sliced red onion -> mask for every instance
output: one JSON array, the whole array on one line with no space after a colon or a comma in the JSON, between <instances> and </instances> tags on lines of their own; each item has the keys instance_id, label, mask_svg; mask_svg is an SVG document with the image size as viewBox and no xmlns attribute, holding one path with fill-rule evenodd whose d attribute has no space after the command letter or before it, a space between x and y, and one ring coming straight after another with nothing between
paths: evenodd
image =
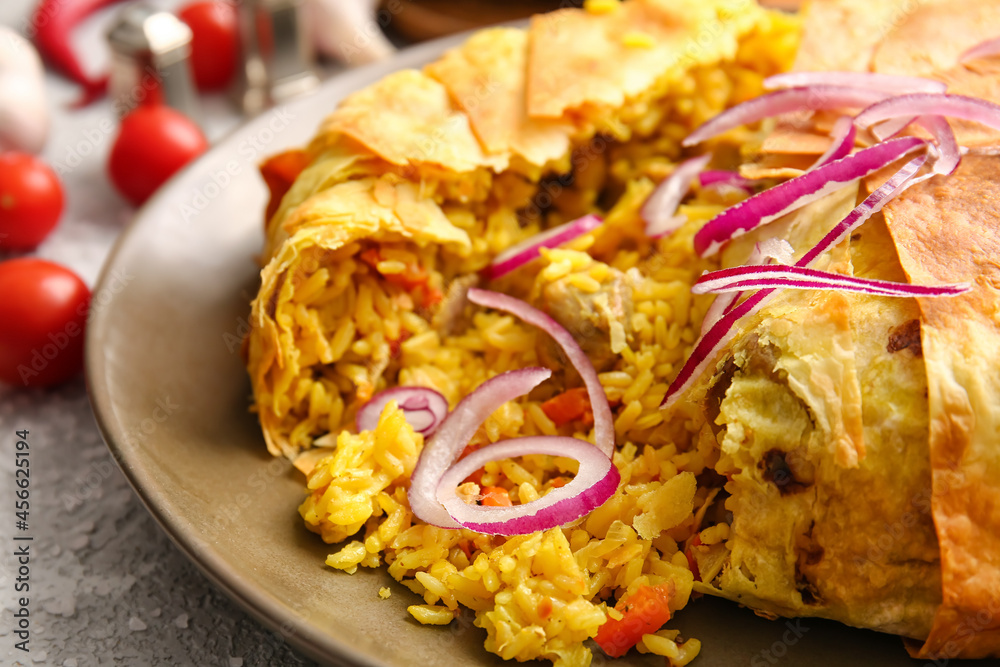
<instances>
[{"instance_id":1,"label":"sliced red onion","mask_svg":"<svg viewBox=\"0 0 1000 667\"><path fill-rule=\"evenodd\" d=\"M537 532L567 523L583 516L600 506L614 494L620 481L619 471L610 458L588 442L574 438L555 436L534 436L517 438L492 444L472 452L452 466L441 479L437 491L437 499L455 521L465 527L481 533L509 536ZM527 503L510 507L492 507L467 504L455 494L455 489L464 479L487 463L530 454L542 454L572 458L579 462L579 469L574 479L564 486L550 490L545 496Z\"/></svg>"},{"instance_id":2,"label":"sliced red onion","mask_svg":"<svg viewBox=\"0 0 1000 667\"><path fill-rule=\"evenodd\" d=\"M766 94L730 108L708 121L698 128L681 143L685 146L691 146L719 135L736 127L787 113L827 109L864 108L888 97L889 93L871 89L843 86L810 86L782 90Z\"/></svg>"},{"instance_id":3,"label":"sliced red onion","mask_svg":"<svg viewBox=\"0 0 1000 667\"><path fill-rule=\"evenodd\" d=\"M961 152L954 133L948 122L940 116L922 116L916 121L932 134L936 143L934 149L936 156L932 164L932 168L935 174L949 175L953 173L960 163Z\"/></svg>"},{"instance_id":4,"label":"sliced red onion","mask_svg":"<svg viewBox=\"0 0 1000 667\"><path fill-rule=\"evenodd\" d=\"M740 189L752 195L754 189L753 182L740 175L738 172L726 170L704 170L698 174L699 183L701 187L726 186Z\"/></svg>"},{"instance_id":5,"label":"sliced red onion","mask_svg":"<svg viewBox=\"0 0 1000 667\"><path fill-rule=\"evenodd\" d=\"M488 279L497 279L507 274L539 256L541 248L554 248L569 242L598 227L603 223L602 219L596 215L588 214L569 222L537 234L509 248L497 255L488 269Z\"/></svg>"},{"instance_id":6,"label":"sliced red onion","mask_svg":"<svg viewBox=\"0 0 1000 667\"><path fill-rule=\"evenodd\" d=\"M788 213L820 199L853 181L875 172L910 152L927 144L917 137L903 137L878 144L830 163L757 194L727 209L705 224L694 236L694 249L703 257L717 253L725 243L757 227L773 221Z\"/></svg>"},{"instance_id":7,"label":"sliced red onion","mask_svg":"<svg viewBox=\"0 0 1000 667\"><path fill-rule=\"evenodd\" d=\"M459 458L480 425L497 409L506 402L526 394L552 375L550 369L530 367L507 372L485 381L475 390L464 398L442 422L433 437L426 442L411 477L411 482L408 497L411 509L417 517L430 524L447 528L460 528L461 524L455 521L437 499L437 489L442 478L448 470Z\"/></svg>"},{"instance_id":8,"label":"sliced red onion","mask_svg":"<svg viewBox=\"0 0 1000 667\"><path fill-rule=\"evenodd\" d=\"M746 262L747 266L766 265L772 260L787 266L793 262L794 250L787 240L777 237L772 237L756 243L753 250ZM709 307L703 319L700 335L704 335L723 315L732 309L742 296L742 291L720 293Z\"/></svg>"},{"instance_id":9,"label":"sliced red onion","mask_svg":"<svg viewBox=\"0 0 1000 667\"><path fill-rule=\"evenodd\" d=\"M788 241L780 237L772 237L756 243L747 264L761 265L773 260L781 264L791 264L794 258L794 250Z\"/></svg>"},{"instance_id":10,"label":"sliced red onion","mask_svg":"<svg viewBox=\"0 0 1000 667\"><path fill-rule=\"evenodd\" d=\"M890 94L897 94L913 92L944 92L947 87L945 83L930 79L919 77L889 75L869 72L836 71L825 71L821 72L791 72L771 76L764 80L763 85L766 90L816 86L840 86L873 89Z\"/></svg>"},{"instance_id":11,"label":"sliced red onion","mask_svg":"<svg viewBox=\"0 0 1000 667\"><path fill-rule=\"evenodd\" d=\"M972 60L990 57L1000 55L1000 38L993 38L980 43L965 51L959 58L960 63L968 62Z\"/></svg>"},{"instance_id":12,"label":"sliced red onion","mask_svg":"<svg viewBox=\"0 0 1000 667\"><path fill-rule=\"evenodd\" d=\"M736 334L733 330L739 320L759 309L775 292L777 288L763 288L750 295L747 299L728 310L695 344L695 348L668 389L661 404L661 409L671 406L715 360L716 353ZM927 159L926 155L920 155L910 161L827 233L819 243L804 254L794 266L807 267L826 251L844 239L892 199L918 180L913 178Z\"/></svg>"},{"instance_id":13,"label":"sliced red onion","mask_svg":"<svg viewBox=\"0 0 1000 667\"><path fill-rule=\"evenodd\" d=\"M883 141L889 138L894 137L916 120L916 116L902 116L896 118L887 120L872 126L869 130L878 141Z\"/></svg>"},{"instance_id":14,"label":"sliced red onion","mask_svg":"<svg viewBox=\"0 0 1000 667\"><path fill-rule=\"evenodd\" d=\"M738 321L758 310L765 300L775 292L774 288L757 290L745 300L737 304L723 314L709 330L700 337L691 354L668 389L661 405L661 409L670 407L687 388L713 363L716 352L724 346L735 334L733 328Z\"/></svg>"},{"instance_id":15,"label":"sliced red onion","mask_svg":"<svg viewBox=\"0 0 1000 667\"><path fill-rule=\"evenodd\" d=\"M806 171L811 171L849 155L854 146L856 135L856 128L851 117L842 116L835 122L830 134L832 144Z\"/></svg>"},{"instance_id":16,"label":"sliced red onion","mask_svg":"<svg viewBox=\"0 0 1000 667\"><path fill-rule=\"evenodd\" d=\"M393 400L404 413L407 423L416 431L426 436L432 434L448 412L448 402L442 394L431 388L411 386L401 386L388 389L378 393L358 410L356 424L358 431L375 430L385 405Z\"/></svg>"},{"instance_id":17,"label":"sliced red onion","mask_svg":"<svg viewBox=\"0 0 1000 667\"><path fill-rule=\"evenodd\" d=\"M873 215L882 209L885 204L919 181L915 175L927 160L927 155L919 155L911 160L870 195L850 213L827 233L821 241L802 256L794 265L805 267L813 263L819 256L845 239L856 229Z\"/></svg>"},{"instance_id":18,"label":"sliced red onion","mask_svg":"<svg viewBox=\"0 0 1000 667\"><path fill-rule=\"evenodd\" d=\"M874 103L855 117L855 124L862 128L867 128L882 121L898 117L915 116L942 116L960 118L980 123L1000 131L1000 106L989 101L977 98L952 94L915 93L893 97Z\"/></svg>"},{"instance_id":19,"label":"sliced red onion","mask_svg":"<svg viewBox=\"0 0 1000 667\"><path fill-rule=\"evenodd\" d=\"M692 292L697 294L712 293L724 293L769 287L800 289L824 289L871 294L890 297L929 297L952 296L969 291L972 286L968 283L951 284L936 286L925 286L861 278L796 266L765 265L761 266L743 266L704 273L692 287Z\"/></svg>"},{"instance_id":20,"label":"sliced red onion","mask_svg":"<svg viewBox=\"0 0 1000 667\"><path fill-rule=\"evenodd\" d=\"M686 221L686 216L677 214L677 208L689 190L693 181L712 158L710 154L689 159L677 165L672 174L658 185L646 201L639 213L645 222L645 233L647 237L655 239L667 235L682 226Z\"/></svg>"},{"instance_id":21,"label":"sliced red onion","mask_svg":"<svg viewBox=\"0 0 1000 667\"><path fill-rule=\"evenodd\" d=\"M582 379L587 389L594 417L594 443L609 459L614 452L615 442L613 419L606 395L595 370L589 359L569 332L548 315L519 299L495 292L476 288L469 288L468 299L473 303L486 307L511 313L526 322L543 330L550 335L561 348Z\"/></svg>"}]
</instances>

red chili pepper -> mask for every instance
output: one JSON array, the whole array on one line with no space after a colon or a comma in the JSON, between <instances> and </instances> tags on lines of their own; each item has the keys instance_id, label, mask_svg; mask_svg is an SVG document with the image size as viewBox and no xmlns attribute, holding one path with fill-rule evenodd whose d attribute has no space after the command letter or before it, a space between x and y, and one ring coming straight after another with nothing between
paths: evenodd
<instances>
[{"instance_id":1,"label":"red chili pepper","mask_svg":"<svg viewBox=\"0 0 1000 667\"><path fill-rule=\"evenodd\" d=\"M695 581L701 581L701 576L697 562L692 553L692 548L701 545L700 534L696 534L685 551L685 555L688 561L689 568L693 574Z\"/></svg>"},{"instance_id":2,"label":"red chili pepper","mask_svg":"<svg viewBox=\"0 0 1000 667\"><path fill-rule=\"evenodd\" d=\"M108 79L107 75L96 78L89 77L81 67L79 60L71 47L70 33L79 23L92 14L103 8L122 0L41 0L35 10L27 30L28 36L32 37L43 58L64 74L84 86L84 95L74 106L85 106L104 94Z\"/></svg>"}]
</instances>

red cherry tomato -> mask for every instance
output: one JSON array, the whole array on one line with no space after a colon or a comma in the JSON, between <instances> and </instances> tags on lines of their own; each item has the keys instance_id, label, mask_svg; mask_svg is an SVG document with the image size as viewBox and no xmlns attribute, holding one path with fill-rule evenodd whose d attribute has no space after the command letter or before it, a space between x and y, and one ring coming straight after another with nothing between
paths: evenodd
<instances>
[{"instance_id":1,"label":"red cherry tomato","mask_svg":"<svg viewBox=\"0 0 1000 667\"><path fill-rule=\"evenodd\" d=\"M19 258L0 263L0 345L0 382L21 386L38 387L50 386L64 381L76 375L83 368L84 336L91 292L77 275L61 265L37 258Z\"/></svg>"},{"instance_id":2,"label":"red cherry tomato","mask_svg":"<svg viewBox=\"0 0 1000 667\"><path fill-rule=\"evenodd\" d=\"M57 176L47 164L35 156L17 152L0 153L0 250L7 251L31 250L44 240L56 225L63 209L64 197L61 184Z\"/></svg>"},{"instance_id":3,"label":"red cherry tomato","mask_svg":"<svg viewBox=\"0 0 1000 667\"><path fill-rule=\"evenodd\" d=\"M238 34L237 11L235 5L218 0L211 0L191 3L185 6L177 14L193 30L191 60L195 82L199 89L205 91L216 90L226 87L233 77L237 67L238 47Z\"/></svg>"},{"instance_id":4,"label":"red cherry tomato","mask_svg":"<svg viewBox=\"0 0 1000 667\"><path fill-rule=\"evenodd\" d=\"M141 204L178 170L207 149L208 143L198 126L178 111L165 106L139 106L123 119L109 157L108 168L110 177L118 192L136 206Z\"/></svg>"}]
</instances>

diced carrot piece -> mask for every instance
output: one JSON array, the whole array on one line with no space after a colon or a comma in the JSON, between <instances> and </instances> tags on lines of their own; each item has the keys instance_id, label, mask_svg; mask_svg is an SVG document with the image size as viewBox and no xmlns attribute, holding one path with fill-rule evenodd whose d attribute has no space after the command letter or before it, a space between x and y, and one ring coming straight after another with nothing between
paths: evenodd
<instances>
[{"instance_id":1,"label":"diced carrot piece","mask_svg":"<svg viewBox=\"0 0 1000 667\"><path fill-rule=\"evenodd\" d=\"M540 409L558 426L579 419L585 420L589 417L590 423L593 423L593 415L588 393L585 387L580 387L567 390L543 403Z\"/></svg>"},{"instance_id":2,"label":"diced carrot piece","mask_svg":"<svg viewBox=\"0 0 1000 667\"><path fill-rule=\"evenodd\" d=\"M482 479L485 473L485 468L480 468L474 472L469 475L462 483L467 483L471 482L476 484L480 486L482 485Z\"/></svg>"},{"instance_id":3,"label":"diced carrot piece","mask_svg":"<svg viewBox=\"0 0 1000 667\"><path fill-rule=\"evenodd\" d=\"M372 247L366 249L359 254L359 258L367 264L373 269L375 269L381 260L381 258L377 248Z\"/></svg>"},{"instance_id":4,"label":"diced carrot piece","mask_svg":"<svg viewBox=\"0 0 1000 667\"><path fill-rule=\"evenodd\" d=\"M402 272L382 275L387 282L398 286L410 293L419 293L421 306L427 308L443 300L443 292L429 285L430 276L424 268L414 263L409 263ZM377 248L372 247L365 250L359 255L360 259L377 271L377 265L382 260Z\"/></svg>"},{"instance_id":5,"label":"diced carrot piece","mask_svg":"<svg viewBox=\"0 0 1000 667\"><path fill-rule=\"evenodd\" d=\"M549 483L552 488L560 488L564 486L570 482L564 477L560 476L551 479Z\"/></svg>"},{"instance_id":6,"label":"diced carrot piece","mask_svg":"<svg viewBox=\"0 0 1000 667\"><path fill-rule=\"evenodd\" d=\"M673 592L673 585L668 583L657 586L641 586L632 595L618 603L615 608L624 616L619 620L609 618L600 628L594 640L609 657L620 657L639 642L644 634L656 633L671 617L669 602Z\"/></svg>"},{"instance_id":7,"label":"diced carrot piece","mask_svg":"<svg viewBox=\"0 0 1000 667\"><path fill-rule=\"evenodd\" d=\"M508 507L512 506L512 502L506 489L499 487L484 487L481 492L482 497L480 504L485 506Z\"/></svg>"}]
</instances>

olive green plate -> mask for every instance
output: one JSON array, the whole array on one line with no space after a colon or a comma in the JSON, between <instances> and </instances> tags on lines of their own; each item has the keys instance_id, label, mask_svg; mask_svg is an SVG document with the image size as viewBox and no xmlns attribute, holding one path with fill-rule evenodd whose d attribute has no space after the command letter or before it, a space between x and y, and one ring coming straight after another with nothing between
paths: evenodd
<instances>
[{"instance_id":1,"label":"olive green plate","mask_svg":"<svg viewBox=\"0 0 1000 667\"><path fill-rule=\"evenodd\" d=\"M296 470L268 455L255 418L249 411L250 385L238 352L259 270L255 258L262 246L262 215L268 194L255 168L263 156L308 141L323 117L346 95L396 69L424 64L461 39L454 37L406 50L389 62L347 72L326 83L314 96L262 114L225 139L164 187L142 210L111 253L96 290L87 343L88 382L96 417L112 454L151 513L171 537L214 583L261 621L311 657L328 664L441 667L502 662L482 649L484 634L467 614L447 627L419 626L405 611L417 598L381 570L362 570L352 576L323 566L330 548L303 527L295 509L302 498L303 478ZM822 621L768 621L725 601L694 600L672 625L704 642L698 667L740 665L912 665L898 639ZM663 659L633 653L615 664L663 666ZM393 592L387 601L376 594L385 585ZM594 664L607 661L598 649Z\"/></svg>"}]
</instances>

